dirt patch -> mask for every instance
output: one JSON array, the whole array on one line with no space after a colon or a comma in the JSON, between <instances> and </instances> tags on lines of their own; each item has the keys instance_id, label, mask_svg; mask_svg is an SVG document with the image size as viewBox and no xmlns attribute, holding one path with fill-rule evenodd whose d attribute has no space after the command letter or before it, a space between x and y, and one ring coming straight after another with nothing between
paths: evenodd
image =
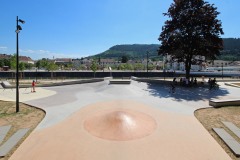
<instances>
[{"instance_id":1,"label":"dirt patch","mask_svg":"<svg viewBox=\"0 0 240 160\"><path fill-rule=\"evenodd\" d=\"M240 107L223 107L221 108L210 108L197 110L195 113L195 115L197 118L208 131L214 138L223 148L229 155L233 160L240 160L240 158L237 158L231 151L227 146L212 129L213 127L223 128L230 134L240 143L240 138L239 138L235 135L227 128L225 126L221 121L228 121L233 123L240 128Z\"/></svg>"},{"instance_id":2,"label":"dirt patch","mask_svg":"<svg viewBox=\"0 0 240 160\"><path fill-rule=\"evenodd\" d=\"M24 128L30 128L30 130L26 136L14 147L6 157L0 158L0 160L7 160L26 138L36 127L41 121L44 118L45 114L42 110L23 104L20 103L20 110L17 114L16 111L16 103L14 102L8 102L0 101L0 126L9 125L11 125L12 126L10 130L5 138L3 143L2 144L8 139L18 130Z\"/></svg>"}]
</instances>

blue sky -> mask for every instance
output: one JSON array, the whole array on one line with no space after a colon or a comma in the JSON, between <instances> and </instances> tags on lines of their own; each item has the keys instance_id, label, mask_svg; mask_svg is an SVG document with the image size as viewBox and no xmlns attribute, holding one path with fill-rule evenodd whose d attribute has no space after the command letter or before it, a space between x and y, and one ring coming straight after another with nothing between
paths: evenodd
<instances>
[{"instance_id":1,"label":"blue sky","mask_svg":"<svg viewBox=\"0 0 240 160\"><path fill-rule=\"evenodd\" d=\"M27 22L21 25L23 29L19 36L20 55L30 56L32 59L68 57L71 58L79 58L100 53L108 49L114 45L121 44L159 44L158 38L162 27L166 19L163 15L168 9L173 0L20 0L0 0L1 13L0 16L0 53L12 54L16 52L16 15ZM220 13L219 18L222 22L223 28L225 33L222 37L227 38L231 37L236 38L240 38L240 22L239 18L240 12L239 8L240 4L240 0L208 0L209 3L214 3Z\"/></svg>"}]
</instances>

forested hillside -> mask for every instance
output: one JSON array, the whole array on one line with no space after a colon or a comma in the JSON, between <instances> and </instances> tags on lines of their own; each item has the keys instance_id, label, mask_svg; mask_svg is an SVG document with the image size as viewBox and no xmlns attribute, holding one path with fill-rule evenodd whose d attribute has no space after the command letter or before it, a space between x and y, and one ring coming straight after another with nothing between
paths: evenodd
<instances>
[{"instance_id":1,"label":"forested hillside","mask_svg":"<svg viewBox=\"0 0 240 160\"><path fill-rule=\"evenodd\" d=\"M225 38L223 39L224 41L224 50L236 50L234 49L240 50L240 38Z\"/></svg>"},{"instance_id":2,"label":"forested hillside","mask_svg":"<svg viewBox=\"0 0 240 160\"><path fill-rule=\"evenodd\" d=\"M157 56L157 50L159 46L160 45L154 44L149 45L145 44L134 44L132 45L117 45L112 47L108 50L100 54L96 55L97 57L99 56L103 58L118 58L122 56L128 56L130 58L143 58L141 57L146 56L146 52L149 51L151 57L153 56Z\"/></svg>"},{"instance_id":3,"label":"forested hillside","mask_svg":"<svg viewBox=\"0 0 240 160\"><path fill-rule=\"evenodd\" d=\"M112 47L108 50L100 54L98 54L92 57L98 58L96 57L107 58L113 58L117 59L123 56L128 56L131 60L132 58L137 59L141 59L145 57L146 59L146 54L148 50L150 54L149 53L150 58L156 58L161 59L161 56L158 56L157 51L159 47L159 44L134 44L130 45L117 45ZM240 60L240 38L236 39L237 38L224 38L224 50L222 51L222 55L218 57L218 59L229 60Z\"/></svg>"},{"instance_id":4,"label":"forested hillside","mask_svg":"<svg viewBox=\"0 0 240 160\"><path fill-rule=\"evenodd\" d=\"M224 40L224 50L222 52L221 56L218 57L218 59L228 60L233 61L240 61L240 38L236 39L237 38L227 38L222 40Z\"/></svg>"}]
</instances>

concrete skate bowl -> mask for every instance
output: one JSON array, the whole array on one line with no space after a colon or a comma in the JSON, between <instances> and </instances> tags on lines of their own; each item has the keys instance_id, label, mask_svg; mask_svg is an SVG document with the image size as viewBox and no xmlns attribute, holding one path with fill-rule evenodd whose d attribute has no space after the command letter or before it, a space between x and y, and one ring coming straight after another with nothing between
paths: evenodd
<instances>
[{"instance_id":1,"label":"concrete skate bowl","mask_svg":"<svg viewBox=\"0 0 240 160\"><path fill-rule=\"evenodd\" d=\"M126 141L143 138L144 137L149 135L154 132L157 126L156 121L150 116L146 114L140 112L129 110L124 109L124 110L109 111L104 111L96 114L86 119L84 123L84 128L92 135L99 138L108 140L117 141Z\"/></svg>"}]
</instances>

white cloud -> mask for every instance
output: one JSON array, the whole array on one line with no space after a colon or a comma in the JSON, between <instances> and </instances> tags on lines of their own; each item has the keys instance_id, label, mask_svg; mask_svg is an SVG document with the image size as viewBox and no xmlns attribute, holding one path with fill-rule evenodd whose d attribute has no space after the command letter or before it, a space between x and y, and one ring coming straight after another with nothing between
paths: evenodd
<instances>
[{"instance_id":1,"label":"white cloud","mask_svg":"<svg viewBox=\"0 0 240 160\"><path fill-rule=\"evenodd\" d=\"M79 55L80 54L71 54L57 53L46 50L41 50L43 49L38 50L24 49L20 49L19 52L23 55L25 55L37 60L37 59L48 58L52 59L53 58L80 58Z\"/></svg>"},{"instance_id":2,"label":"white cloud","mask_svg":"<svg viewBox=\"0 0 240 160\"><path fill-rule=\"evenodd\" d=\"M9 48L5 46L4 46L0 46L0 50L3 51L5 51Z\"/></svg>"}]
</instances>

